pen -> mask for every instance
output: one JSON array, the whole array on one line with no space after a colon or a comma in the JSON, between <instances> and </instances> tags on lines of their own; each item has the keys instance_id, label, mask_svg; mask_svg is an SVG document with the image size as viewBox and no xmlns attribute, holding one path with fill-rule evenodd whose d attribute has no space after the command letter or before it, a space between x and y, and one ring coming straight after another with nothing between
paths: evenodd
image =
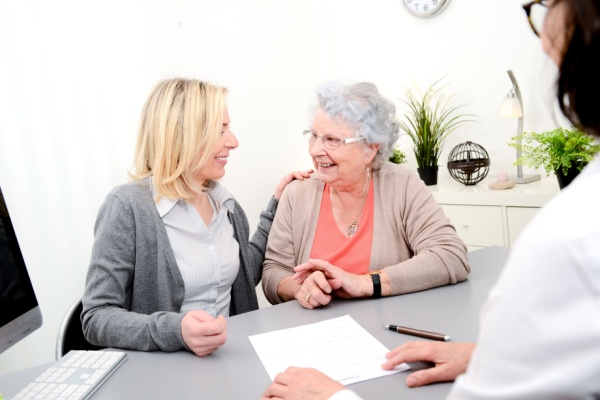
<instances>
[{"instance_id":1,"label":"pen","mask_svg":"<svg viewBox=\"0 0 600 400\"><path fill-rule=\"evenodd\" d=\"M452 337L445 335L441 334L422 330L405 327L393 325L384 325L385 328L396 332L405 334L424 338L429 339L443 341L450 341Z\"/></svg>"}]
</instances>

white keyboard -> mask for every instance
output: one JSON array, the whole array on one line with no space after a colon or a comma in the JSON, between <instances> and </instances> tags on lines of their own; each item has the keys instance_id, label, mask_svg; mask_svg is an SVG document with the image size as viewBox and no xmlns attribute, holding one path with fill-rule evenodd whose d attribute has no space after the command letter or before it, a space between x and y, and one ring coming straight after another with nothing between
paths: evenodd
<instances>
[{"instance_id":1,"label":"white keyboard","mask_svg":"<svg viewBox=\"0 0 600 400\"><path fill-rule=\"evenodd\" d=\"M88 399L103 382L125 361L126 353L119 351L95 351L73 350L57 361L12 398L15 400L33 400L42 399L65 400L80 400Z\"/></svg>"}]
</instances>

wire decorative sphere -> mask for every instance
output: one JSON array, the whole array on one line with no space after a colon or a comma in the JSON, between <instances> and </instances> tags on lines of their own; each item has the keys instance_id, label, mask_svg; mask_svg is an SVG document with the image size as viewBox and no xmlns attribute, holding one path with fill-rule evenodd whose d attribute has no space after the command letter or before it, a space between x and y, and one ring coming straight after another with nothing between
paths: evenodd
<instances>
[{"instance_id":1,"label":"wire decorative sphere","mask_svg":"<svg viewBox=\"0 0 600 400\"><path fill-rule=\"evenodd\" d=\"M489 171L490 161L488 153L483 147L478 144L468 141L454 147L451 151L449 156L447 165L449 172L453 179L467 186L476 184L484 179L487 175Z\"/></svg>"}]
</instances>

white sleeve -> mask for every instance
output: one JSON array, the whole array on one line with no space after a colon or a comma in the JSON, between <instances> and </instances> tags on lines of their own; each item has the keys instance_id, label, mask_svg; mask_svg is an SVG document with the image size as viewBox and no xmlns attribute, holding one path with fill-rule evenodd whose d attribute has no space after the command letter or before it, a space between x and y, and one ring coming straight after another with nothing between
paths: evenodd
<instances>
[{"instance_id":1,"label":"white sleeve","mask_svg":"<svg viewBox=\"0 0 600 400\"><path fill-rule=\"evenodd\" d=\"M492 290L482 310L478 343L466 373L457 379L448 398L465 400L484 399L525 399L592 398L591 393L600 393L600 345L600 244L600 233L596 222L571 223L567 218L578 219L566 210L559 207L535 221L523 234L512 252L499 280ZM561 211L565 218L561 218L557 211Z\"/></svg>"},{"instance_id":2,"label":"white sleeve","mask_svg":"<svg viewBox=\"0 0 600 400\"><path fill-rule=\"evenodd\" d=\"M338 392L329 398L329 400L363 400L361 397L354 392L347 389Z\"/></svg>"}]
</instances>

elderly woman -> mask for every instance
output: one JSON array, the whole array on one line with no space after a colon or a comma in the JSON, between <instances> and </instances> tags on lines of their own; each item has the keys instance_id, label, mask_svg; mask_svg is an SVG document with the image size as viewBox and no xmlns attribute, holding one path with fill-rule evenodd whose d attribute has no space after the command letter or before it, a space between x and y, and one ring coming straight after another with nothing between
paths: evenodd
<instances>
[{"instance_id":1,"label":"elderly woman","mask_svg":"<svg viewBox=\"0 0 600 400\"><path fill-rule=\"evenodd\" d=\"M390 369L404 362L427 361L436 366L411 373L405 380L410 387L457 378L447 400L568 399L600 399L600 353L598 343L600 335L599 301L600 291L600 181L600 158L595 158L569 186L544 207L523 232L504 267L502 275L490 293L481 313L477 347L462 343L436 342L409 342L387 354L388 361L382 367ZM558 68L559 74L556 84L556 96L562 111L573 124L600 139L600 100L598 96L600 89L600 2L596 0L535 0L523 6L527 14L534 13L545 17L530 25L536 35L540 36L542 47ZM360 400L359 396L314 369L289 368L286 372L278 375L262 399L299 399ZM395 397L392 392L380 396Z\"/></svg>"},{"instance_id":2,"label":"elderly woman","mask_svg":"<svg viewBox=\"0 0 600 400\"><path fill-rule=\"evenodd\" d=\"M303 307L310 309L328 304L334 296L346 298L360 298L398 295L464 281L470 271L465 246L427 188L415 173L387 161L398 138L399 127L395 117L395 106L381 95L373 83L348 84L328 83L318 88L318 103L310 130L304 132L316 172L312 179L290 183L283 193L267 245L262 282L266 297L272 304L297 299Z\"/></svg>"}]
</instances>

